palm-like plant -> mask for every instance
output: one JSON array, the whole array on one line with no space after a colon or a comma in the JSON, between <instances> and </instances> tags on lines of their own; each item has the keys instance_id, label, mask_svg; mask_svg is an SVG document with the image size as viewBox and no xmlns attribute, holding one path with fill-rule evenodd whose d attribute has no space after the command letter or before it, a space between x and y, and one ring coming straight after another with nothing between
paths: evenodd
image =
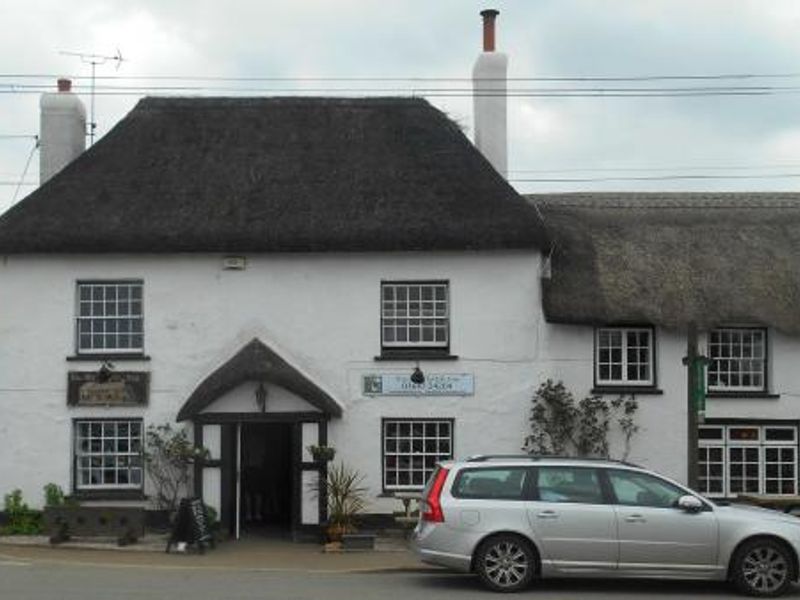
<instances>
[{"instance_id":1,"label":"palm-like plant","mask_svg":"<svg viewBox=\"0 0 800 600\"><path fill-rule=\"evenodd\" d=\"M326 485L328 508L328 522L330 526L338 527L343 532L353 531L355 527L355 517L366 509L366 496L367 488L362 485L365 476L357 470L347 466L342 462L329 467Z\"/></svg>"}]
</instances>

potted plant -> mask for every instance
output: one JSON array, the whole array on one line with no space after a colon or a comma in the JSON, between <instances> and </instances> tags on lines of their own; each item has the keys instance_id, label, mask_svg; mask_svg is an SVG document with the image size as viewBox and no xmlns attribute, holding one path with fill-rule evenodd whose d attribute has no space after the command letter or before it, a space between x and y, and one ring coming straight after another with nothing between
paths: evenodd
<instances>
[{"instance_id":1,"label":"potted plant","mask_svg":"<svg viewBox=\"0 0 800 600\"><path fill-rule=\"evenodd\" d=\"M340 541L343 535L355 531L355 519L364 509L366 505L366 487L362 485L364 477L358 470L349 467L342 463L329 467L326 484L328 511L327 532L329 541Z\"/></svg>"},{"instance_id":2,"label":"potted plant","mask_svg":"<svg viewBox=\"0 0 800 600\"><path fill-rule=\"evenodd\" d=\"M308 445L307 449L316 463L326 463L330 462L334 459L336 452L335 448L325 445Z\"/></svg>"}]
</instances>

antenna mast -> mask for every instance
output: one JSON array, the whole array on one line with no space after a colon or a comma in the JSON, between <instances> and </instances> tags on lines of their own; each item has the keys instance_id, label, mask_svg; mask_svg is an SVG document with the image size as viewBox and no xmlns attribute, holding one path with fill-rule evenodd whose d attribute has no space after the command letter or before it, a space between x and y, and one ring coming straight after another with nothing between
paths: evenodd
<instances>
[{"instance_id":1,"label":"antenna mast","mask_svg":"<svg viewBox=\"0 0 800 600\"><path fill-rule=\"evenodd\" d=\"M89 130L90 146L94 144L95 130L97 126L95 119L95 89L96 69L97 65L101 65L111 61L116 62L116 71L124 60L118 48L116 54L112 56L89 53L62 51L59 54L79 57L82 63L91 65L90 105L90 113Z\"/></svg>"}]
</instances>

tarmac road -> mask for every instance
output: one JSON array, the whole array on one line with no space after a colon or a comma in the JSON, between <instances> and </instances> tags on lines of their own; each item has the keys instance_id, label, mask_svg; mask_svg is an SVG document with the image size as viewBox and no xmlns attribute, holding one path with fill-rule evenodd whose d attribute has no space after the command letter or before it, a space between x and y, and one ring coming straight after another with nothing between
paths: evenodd
<instances>
[{"instance_id":1,"label":"tarmac road","mask_svg":"<svg viewBox=\"0 0 800 600\"><path fill-rule=\"evenodd\" d=\"M0 552L0 600L153 600L157 599L206 600L406 600L456 599L463 600L501 598L482 589L474 577L429 570L359 571L292 568L248 567L182 564L171 561L122 563L118 560L106 563L27 555L14 552L8 553L4 547ZM562 599L679 598L732 598L732 591L725 585L693 582L593 581L542 581L529 591L515 597L541 600ZM800 588L795 587L787 598L800 598Z\"/></svg>"}]
</instances>

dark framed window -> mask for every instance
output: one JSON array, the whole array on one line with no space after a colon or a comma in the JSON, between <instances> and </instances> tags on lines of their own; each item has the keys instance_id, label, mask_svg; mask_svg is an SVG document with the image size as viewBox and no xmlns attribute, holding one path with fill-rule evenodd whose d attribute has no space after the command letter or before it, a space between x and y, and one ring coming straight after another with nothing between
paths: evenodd
<instances>
[{"instance_id":1,"label":"dark framed window","mask_svg":"<svg viewBox=\"0 0 800 600\"><path fill-rule=\"evenodd\" d=\"M710 497L733 497L744 494L796 495L798 491L798 427L794 424L775 424L738 423L734 424L708 424L700 426L698 433L698 461L699 473L698 486L700 491Z\"/></svg>"},{"instance_id":2,"label":"dark framed window","mask_svg":"<svg viewBox=\"0 0 800 600\"><path fill-rule=\"evenodd\" d=\"M453 452L453 419L384 419L382 423L383 475L384 490L418 490L423 488L438 462L452 458Z\"/></svg>"},{"instance_id":3,"label":"dark framed window","mask_svg":"<svg viewBox=\"0 0 800 600\"><path fill-rule=\"evenodd\" d=\"M76 349L79 354L139 353L144 351L143 312L143 281L87 281L77 283L76 330Z\"/></svg>"},{"instance_id":4,"label":"dark framed window","mask_svg":"<svg viewBox=\"0 0 800 600\"><path fill-rule=\"evenodd\" d=\"M446 351L449 347L450 307L449 283L444 281L405 282L400 281L381 282L381 343L383 349L433 349Z\"/></svg>"},{"instance_id":5,"label":"dark framed window","mask_svg":"<svg viewBox=\"0 0 800 600\"><path fill-rule=\"evenodd\" d=\"M141 419L88 419L74 421L75 490L80 491L103 490L141 490L143 486L143 424Z\"/></svg>"},{"instance_id":6,"label":"dark framed window","mask_svg":"<svg viewBox=\"0 0 800 600\"><path fill-rule=\"evenodd\" d=\"M708 390L714 392L745 392L749 391L764 392L767 387L767 330L762 328L733 328L729 327L710 330L708 336Z\"/></svg>"},{"instance_id":7,"label":"dark framed window","mask_svg":"<svg viewBox=\"0 0 800 600\"><path fill-rule=\"evenodd\" d=\"M603 327L595 329L595 383L599 386L655 386L655 373L654 331L652 327Z\"/></svg>"}]
</instances>

